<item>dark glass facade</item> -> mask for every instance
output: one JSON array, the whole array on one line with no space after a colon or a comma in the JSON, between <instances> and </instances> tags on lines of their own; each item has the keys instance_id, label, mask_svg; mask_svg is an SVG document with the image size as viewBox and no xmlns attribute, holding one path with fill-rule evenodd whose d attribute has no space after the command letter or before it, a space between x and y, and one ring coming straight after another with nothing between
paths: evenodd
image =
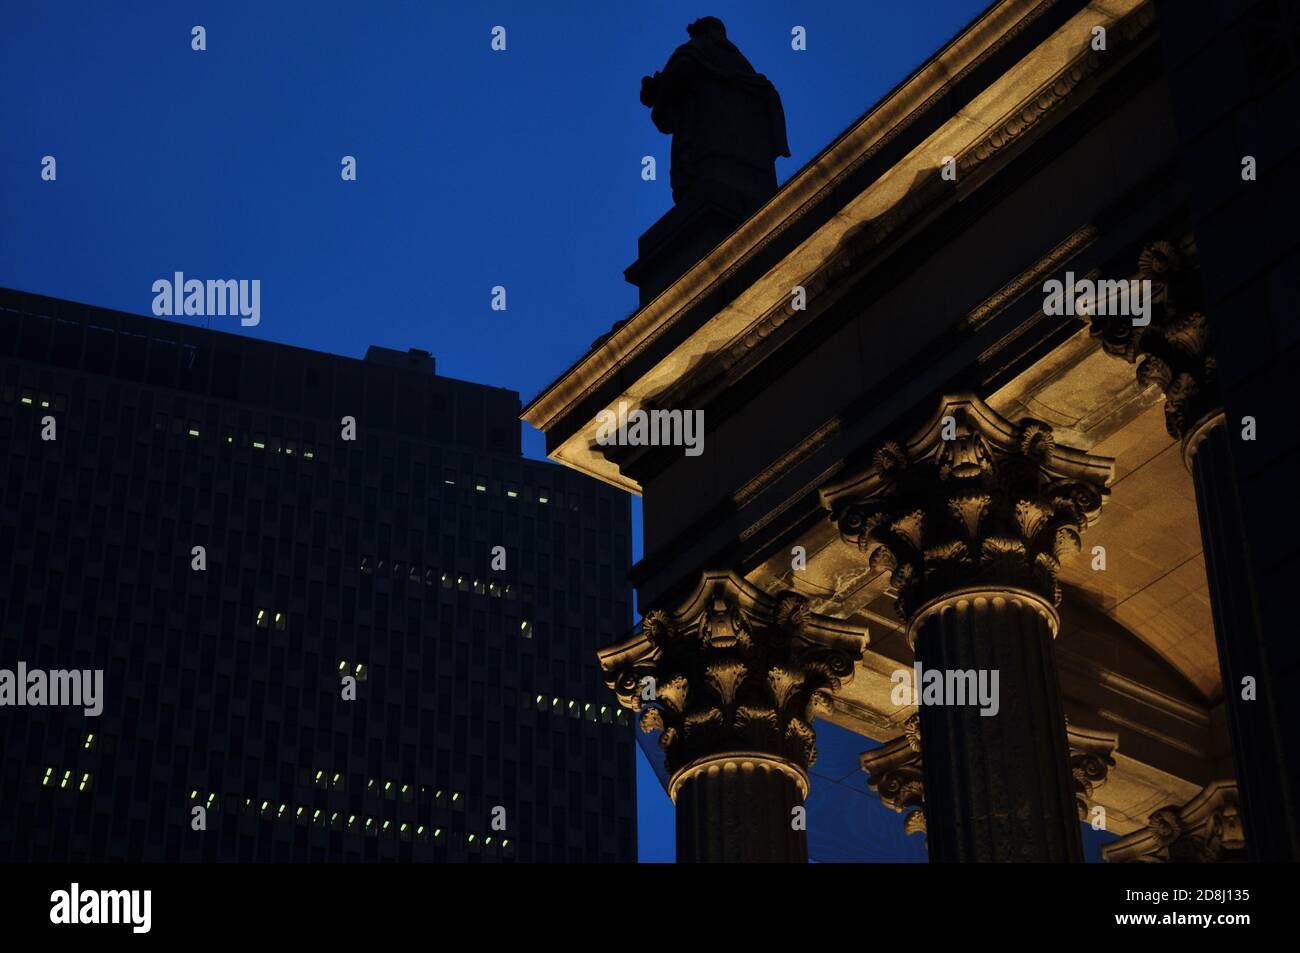
<instances>
[{"instance_id":1,"label":"dark glass facade","mask_svg":"<svg viewBox=\"0 0 1300 953\"><path fill-rule=\"evenodd\" d=\"M103 713L89 718L80 707L0 707L0 859L7 861L363 861L632 861L636 859L633 727L596 674L595 649L623 638L631 624L630 503L626 494L556 466L522 458L516 392L438 377L431 356L373 348L359 361L3 289L0 302L0 669L103 670ZM355 418L355 440L343 439L343 417ZM504 547L505 569L493 568L494 547ZM203 547L206 569L195 569L195 547Z\"/></svg>"}]
</instances>

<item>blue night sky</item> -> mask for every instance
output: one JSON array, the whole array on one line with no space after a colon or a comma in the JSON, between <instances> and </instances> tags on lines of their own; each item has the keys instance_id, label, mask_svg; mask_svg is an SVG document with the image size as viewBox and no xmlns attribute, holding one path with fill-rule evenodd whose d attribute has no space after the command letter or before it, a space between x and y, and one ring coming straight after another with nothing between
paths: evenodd
<instances>
[{"instance_id":1,"label":"blue night sky","mask_svg":"<svg viewBox=\"0 0 1300 953\"><path fill-rule=\"evenodd\" d=\"M241 329L237 318L212 318L214 328L358 358L369 344L430 350L444 375L515 389L526 402L636 305L636 291L621 275L636 255L636 237L669 208L668 138L656 132L638 98L641 76L660 68L699 16L719 16L742 53L774 82L784 101L792 158L777 160L783 182L979 13L987 0L931 0L927 3L734 0L601 0L504 3L398 2L80 2L5 0L0 5L0 223L0 285L147 315L154 281L178 271L200 278L259 278L262 285L260 326ZM641 770L639 788L641 857L647 861L673 858L671 807L651 771ZM542 457L543 438L525 426L525 453ZM356 156L358 181L341 181L340 158ZM641 157L657 158L659 181L641 180ZM191 51L191 27L206 27L207 51ZM491 288L506 287L508 310L491 310ZM507 29L507 52L491 51L491 29ZM790 49L795 24L807 28L808 50ZM41 181L41 159L57 159L57 181Z\"/></svg>"}]
</instances>

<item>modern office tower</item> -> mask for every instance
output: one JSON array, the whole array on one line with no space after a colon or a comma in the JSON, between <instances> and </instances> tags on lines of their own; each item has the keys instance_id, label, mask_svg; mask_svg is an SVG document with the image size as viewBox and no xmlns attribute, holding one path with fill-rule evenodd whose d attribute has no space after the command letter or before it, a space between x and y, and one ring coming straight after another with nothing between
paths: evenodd
<instances>
[{"instance_id":1,"label":"modern office tower","mask_svg":"<svg viewBox=\"0 0 1300 953\"><path fill-rule=\"evenodd\" d=\"M596 649L624 638L631 623L630 508L626 494L555 465L521 457L517 393L437 376L431 355L374 347L356 360L10 290L0 294L0 861L630 861L636 859L633 728L597 672Z\"/></svg>"}]
</instances>

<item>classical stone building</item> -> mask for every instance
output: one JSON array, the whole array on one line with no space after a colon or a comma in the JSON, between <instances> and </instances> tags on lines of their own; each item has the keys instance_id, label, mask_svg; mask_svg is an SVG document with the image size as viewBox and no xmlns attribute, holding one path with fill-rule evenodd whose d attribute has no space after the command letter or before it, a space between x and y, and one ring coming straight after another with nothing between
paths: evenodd
<instances>
[{"instance_id":1,"label":"classical stone building","mask_svg":"<svg viewBox=\"0 0 1300 953\"><path fill-rule=\"evenodd\" d=\"M1287 2L998 1L787 181L764 190L752 167L772 160L779 101L711 19L697 22L663 74L694 64L674 88L680 116L695 97L753 132L746 171L727 184L726 159L707 123L674 127L674 154L715 156L708 173L675 175L675 207L646 233L629 274L643 303L527 407L523 418L545 431L551 459L643 497L645 554L631 572L645 617L637 637L599 654L609 685L663 745L678 816L678 860L805 859L800 809L815 752L815 716L861 733L870 787L927 841L931 860L1081 860L1080 821L1119 836L1104 851L1108 860L1294 859L1300 851L1300 684L1290 589L1297 570L1296 285L1297 125L1288 119L1299 83L1300 18ZM899 698L899 673L938 673L948 694ZM703 411L703 453L684 454L677 425ZM953 694L996 674L996 705L981 708ZM599 422L620 412L643 431L598 439Z\"/></svg>"}]
</instances>

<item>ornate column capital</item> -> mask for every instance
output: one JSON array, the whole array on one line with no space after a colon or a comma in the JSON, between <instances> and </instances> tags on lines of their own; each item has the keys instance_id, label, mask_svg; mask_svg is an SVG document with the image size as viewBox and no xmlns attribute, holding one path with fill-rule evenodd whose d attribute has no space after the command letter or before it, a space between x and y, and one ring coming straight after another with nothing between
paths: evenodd
<instances>
[{"instance_id":1,"label":"ornate column capital","mask_svg":"<svg viewBox=\"0 0 1300 953\"><path fill-rule=\"evenodd\" d=\"M1118 749L1119 737L1115 732L1074 727L1067 723L1067 741L1069 749L1069 761L1079 819L1083 821L1089 820L1089 805L1094 799L1095 791L1106 782L1110 768L1115 765L1114 752Z\"/></svg>"},{"instance_id":2,"label":"ornate column capital","mask_svg":"<svg viewBox=\"0 0 1300 953\"><path fill-rule=\"evenodd\" d=\"M1194 242L1189 237L1180 242L1165 239L1155 240L1144 246L1139 256L1137 279L1151 282L1151 313L1146 325L1134 325L1132 315L1089 314L1090 334L1099 339L1105 352L1136 365L1136 378L1141 387L1158 383L1165 397L1166 428L1170 436L1186 441L1217 415L1221 422L1222 400L1217 383L1216 364L1206 316ZM1185 445L1185 456L1196 449Z\"/></svg>"},{"instance_id":3,"label":"ornate column capital","mask_svg":"<svg viewBox=\"0 0 1300 953\"><path fill-rule=\"evenodd\" d=\"M946 396L929 422L906 443L886 442L875 452L872 465L859 474L821 490L821 500L844 539L865 552L872 568L889 572L899 615L909 621L932 602L964 590L1005 593L1020 589L1037 606L1040 599L1049 611L1061 599L1057 579L1060 557L1081 547L1081 532L1098 517L1113 471L1113 460L1057 445L1051 426L1039 421L1008 422L975 395Z\"/></svg>"},{"instance_id":4,"label":"ornate column capital","mask_svg":"<svg viewBox=\"0 0 1300 953\"><path fill-rule=\"evenodd\" d=\"M903 821L905 834L927 831L924 809L924 786L919 715L914 713L904 722L904 734L890 742L860 755L860 767L868 776L868 789L875 791L884 805L899 813L906 813Z\"/></svg>"},{"instance_id":5,"label":"ornate column capital","mask_svg":"<svg viewBox=\"0 0 1300 953\"><path fill-rule=\"evenodd\" d=\"M904 723L904 734L890 742L860 755L860 768L868 774L868 788L876 792L883 804L899 813L905 813L904 829L907 834L926 830L922 746L919 714L914 713ZM1070 765L1079 820L1085 821L1096 790L1107 781L1109 769L1115 765L1113 755L1118 747L1118 734L1099 730L1082 729L1067 725Z\"/></svg>"},{"instance_id":6,"label":"ornate column capital","mask_svg":"<svg viewBox=\"0 0 1300 953\"><path fill-rule=\"evenodd\" d=\"M674 610L655 610L645 615L640 635L597 653L607 683L624 707L641 713L640 724L645 732L661 728L668 772L675 777L716 762L716 756L742 756L756 762L787 762L794 782L806 792L807 780L803 773L816 759L813 718L830 709L832 693L851 679L868 641L867 629L811 612L806 599L791 592L773 598L732 572L705 572L692 595Z\"/></svg>"},{"instance_id":7,"label":"ornate column capital","mask_svg":"<svg viewBox=\"0 0 1300 953\"><path fill-rule=\"evenodd\" d=\"M1102 858L1110 862L1219 862L1245 859L1244 853L1245 841L1240 818L1238 794L1235 780L1217 780L1208 785L1190 801L1180 807L1168 806L1151 813L1147 827L1129 834L1103 847Z\"/></svg>"}]
</instances>

